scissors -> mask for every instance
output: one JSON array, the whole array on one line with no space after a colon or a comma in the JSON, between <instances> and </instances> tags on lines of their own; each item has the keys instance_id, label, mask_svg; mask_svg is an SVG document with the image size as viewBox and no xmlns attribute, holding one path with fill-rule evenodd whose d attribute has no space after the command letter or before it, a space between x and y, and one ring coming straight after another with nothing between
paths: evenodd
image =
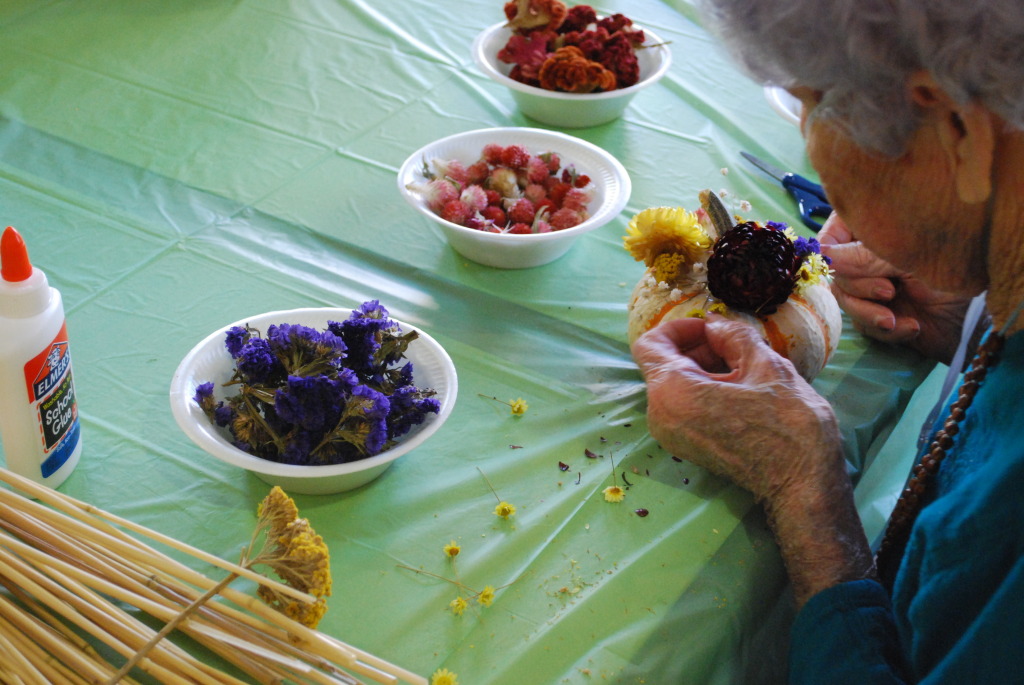
<instances>
[{"instance_id":1,"label":"scissors","mask_svg":"<svg viewBox=\"0 0 1024 685\"><path fill-rule=\"evenodd\" d=\"M822 224L813 217L827 218L831 213L833 208L828 201L822 186L811 181L800 175L783 171L746 152L741 151L741 155L753 164L780 182L797 202L799 214L804 224L813 231L817 232L822 228Z\"/></svg>"}]
</instances>

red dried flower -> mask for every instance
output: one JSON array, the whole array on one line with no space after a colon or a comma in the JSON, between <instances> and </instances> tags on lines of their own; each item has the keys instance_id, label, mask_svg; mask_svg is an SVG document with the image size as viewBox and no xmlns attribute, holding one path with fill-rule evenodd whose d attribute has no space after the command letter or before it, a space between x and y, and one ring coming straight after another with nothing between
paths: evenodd
<instances>
[{"instance_id":1,"label":"red dried flower","mask_svg":"<svg viewBox=\"0 0 1024 685\"><path fill-rule=\"evenodd\" d=\"M504 11L510 27L514 30L518 29L526 31L543 28L553 30L558 29L568 14L568 10L565 4L559 0L511 0L504 5Z\"/></svg>"},{"instance_id":2,"label":"red dried flower","mask_svg":"<svg viewBox=\"0 0 1024 685\"><path fill-rule=\"evenodd\" d=\"M574 93L587 93L614 89L616 85L616 75L599 63L587 59L576 46L566 46L557 50L545 61L540 71L541 87L546 89Z\"/></svg>"}]
</instances>

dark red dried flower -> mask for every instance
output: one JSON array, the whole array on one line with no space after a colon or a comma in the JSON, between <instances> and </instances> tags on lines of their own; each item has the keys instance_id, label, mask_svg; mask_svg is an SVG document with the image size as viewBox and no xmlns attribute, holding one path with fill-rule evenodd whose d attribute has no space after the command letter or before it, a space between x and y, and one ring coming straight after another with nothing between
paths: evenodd
<instances>
[{"instance_id":1,"label":"dark red dried flower","mask_svg":"<svg viewBox=\"0 0 1024 685\"><path fill-rule=\"evenodd\" d=\"M771 314L787 300L793 289L800 264L793 242L782 230L750 221L736 225L716 242L707 263L708 287L712 295L734 309L765 315Z\"/></svg>"},{"instance_id":2,"label":"dark red dried flower","mask_svg":"<svg viewBox=\"0 0 1024 685\"><path fill-rule=\"evenodd\" d=\"M587 93L614 89L617 81L615 73L608 70L602 64L587 59L579 49L573 46L567 46L557 50L545 61L540 70L540 86L545 89L573 93Z\"/></svg>"}]
</instances>

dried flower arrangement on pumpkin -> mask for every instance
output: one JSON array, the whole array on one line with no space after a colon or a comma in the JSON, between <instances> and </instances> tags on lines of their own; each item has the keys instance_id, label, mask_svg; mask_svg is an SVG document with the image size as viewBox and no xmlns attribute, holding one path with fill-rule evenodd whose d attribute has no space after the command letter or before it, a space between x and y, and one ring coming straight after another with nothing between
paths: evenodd
<instances>
[{"instance_id":1,"label":"dried flower arrangement on pumpkin","mask_svg":"<svg viewBox=\"0 0 1024 685\"><path fill-rule=\"evenodd\" d=\"M441 406L433 390L415 387L412 362L403 362L406 349L419 336L416 331L405 333L376 300L364 303L343 322L330 321L325 331L285 323L270 326L265 339L256 328L237 326L226 332L225 345L235 362L234 375L227 385L239 387L239 392L225 401L215 401L213 382L198 385L194 399L216 425L230 429L236 447L261 458L290 464L319 465L348 462L379 454Z\"/></svg>"},{"instance_id":2,"label":"dried flower arrangement on pumpkin","mask_svg":"<svg viewBox=\"0 0 1024 685\"><path fill-rule=\"evenodd\" d=\"M559 0L512 0L504 5L504 12L513 34L497 56L500 61L513 65L508 77L522 83L548 90L576 93L604 92L631 86L639 81L639 64L635 51L643 46L645 36L643 31L634 27L632 20L620 13L599 19L595 10L589 5L567 6Z\"/></svg>"},{"instance_id":3,"label":"dried flower arrangement on pumpkin","mask_svg":"<svg viewBox=\"0 0 1024 685\"><path fill-rule=\"evenodd\" d=\"M633 292L629 306L629 336L631 342L660 322L671 318L703 317L710 312L744 320L759 326L764 336L776 351L792 360L805 379L817 374L837 347L841 326L841 314L828 286L831 279L829 263L816 239L799 237L783 222L734 221L715 194L707 190L700 192L701 208L693 212L683 208L655 207L640 212L630 222L623 246L648 268Z\"/></svg>"}]
</instances>

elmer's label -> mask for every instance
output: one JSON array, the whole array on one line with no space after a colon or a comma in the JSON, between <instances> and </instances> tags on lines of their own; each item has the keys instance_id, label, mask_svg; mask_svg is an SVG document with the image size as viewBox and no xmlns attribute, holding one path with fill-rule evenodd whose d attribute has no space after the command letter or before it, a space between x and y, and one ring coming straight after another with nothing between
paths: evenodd
<instances>
[{"instance_id":1,"label":"elmer's label","mask_svg":"<svg viewBox=\"0 0 1024 685\"><path fill-rule=\"evenodd\" d=\"M38 355L27 363L24 368L26 384L30 403L34 405L38 413L40 433L44 455L41 467L42 477L48 477L58 470L72 454L78 442L80 430L65 323L52 342Z\"/></svg>"}]
</instances>

